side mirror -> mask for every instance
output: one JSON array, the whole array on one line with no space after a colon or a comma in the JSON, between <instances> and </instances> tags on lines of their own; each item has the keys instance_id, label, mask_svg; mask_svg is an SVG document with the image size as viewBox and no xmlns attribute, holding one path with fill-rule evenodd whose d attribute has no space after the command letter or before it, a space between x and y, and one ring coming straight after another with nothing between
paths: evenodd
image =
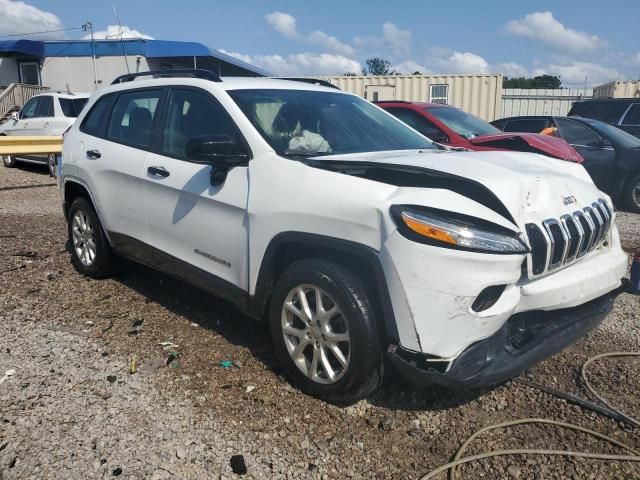
<instances>
[{"instance_id":1,"label":"side mirror","mask_svg":"<svg viewBox=\"0 0 640 480\"><path fill-rule=\"evenodd\" d=\"M14 121L18 121L20 119L19 114L19 112L13 112L11 115L11 119Z\"/></svg>"},{"instance_id":2,"label":"side mirror","mask_svg":"<svg viewBox=\"0 0 640 480\"><path fill-rule=\"evenodd\" d=\"M609 139L603 138L602 139L600 143L601 148L613 148L613 145Z\"/></svg>"},{"instance_id":3,"label":"side mirror","mask_svg":"<svg viewBox=\"0 0 640 480\"><path fill-rule=\"evenodd\" d=\"M211 165L211 181L212 185L219 185L224 182L229 171L234 167L247 165L249 156L244 150L244 148L238 145L235 138L229 135L224 135L209 135L193 137L187 142L185 151L187 160L194 163Z\"/></svg>"}]
</instances>

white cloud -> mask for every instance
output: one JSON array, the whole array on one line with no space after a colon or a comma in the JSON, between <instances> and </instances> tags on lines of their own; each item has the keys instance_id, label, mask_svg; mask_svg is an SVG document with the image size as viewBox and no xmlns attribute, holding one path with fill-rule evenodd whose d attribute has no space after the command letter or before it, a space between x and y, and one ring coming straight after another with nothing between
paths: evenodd
<instances>
[{"instance_id":1,"label":"white cloud","mask_svg":"<svg viewBox=\"0 0 640 480\"><path fill-rule=\"evenodd\" d=\"M404 61L392 66L391 69L399 73L408 74L412 74L417 71L423 74L431 73L429 69L425 65L420 63L413 60L406 60Z\"/></svg>"},{"instance_id":2,"label":"white cloud","mask_svg":"<svg viewBox=\"0 0 640 480\"><path fill-rule=\"evenodd\" d=\"M495 73L502 73L508 77L527 77L531 76L531 72L527 68L520 64L513 62L503 62L505 63L500 63L491 67L491 71Z\"/></svg>"},{"instance_id":3,"label":"white cloud","mask_svg":"<svg viewBox=\"0 0 640 480\"><path fill-rule=\"evenodd\" d=\"M277 11L265 15L266 21L277 31L286 37L291 38L296 38L299 34L296 27L296 19L289 14Z\"/></svg>"},{"instance_id":4,"label":"white cloud","mask_svg":"<svg viewBox=\"0 0 640 480\"><path fill-rule=\"evenodd\" d=\"M554 47L560 50L576 52L586 52L595 50L605 43L597 36L577 31L567 27L556 19L555 19L551 11L528 13L524 18L508 22L505 27L506 32L513 35L522 37Z\"/></svg>"},{"instance_id":5,"label":"white cloud","mask_svg":"<svg viewBox=\"0 0 640 480\"><path fill-rule=\"evenodd\" d=\"M345 55L351 55L355 53L355 49L352 47L339 41L336 37L331 36L320 30L317 30L308 35L307 40L311 43L316 44L329 50Z\"/></svg>"},{"instance_id":6,"label":"white cloud","mask_svg":"<svg viewBox=\"0 0 640 480\"><path fill-rule=\"evenodd\" d=\"M120 34L121 31L119 25L108 25L106 30L98 31L94 32L94 39L118 39L122 38L127 39L153 39L153 37L133 29L125 25L122 25L122 37ZM88 34L82 37L84 39L90 39L92 35Z\"/></svg>"},{"instance_id":7,"label":"white cloud","mask_svg":"<svg viewBox=\"0 0 640 480\"><path fill-rule=\"evenodd\" d=\"M640 52L633 54L629 59L629 64L636 67L640 66Z\"/></svg>"},{"instance_id":8,"label":"white cloud","mask_svg":"<svg viewBox=\"0 0 640 480\"><path fill-rule=\"evenodd\" d=\"M335 37L328 34L323 31L319 30L314 31L309 34L304 34L298 31L296 24L296 18L287 13L277 11L264 15L268 24L285 37L294 40L298 40L310 44L317 45L327 50L343 55L352 55L356 50L349 45L341 42Z\"/></svg>"},{"instance_id":9,"label":"white cloud","mask_svg":"<svg viewBox=\"0 0 640 480\"><path fill-rule=\"evenodd\" d=\"M58 17L52 13L44 11L20 1L4 0L0 0L0 37L10 35L59 30L63 28L62 23ZM54 40L64 38L64 33L60 31L58 32L44 33L18 37L23 38L43 40Z\"/></svg>"},{"instance_id":10,"label":"white cloud","mask_svg":"<svg viewBox=\"0 0 640 480\"><path fill-rule=\"evenodd\" d=\"M586 78L587 86L599 85L620 78L620 73L616 68L608 67L599 64L587 62L574 61L564 64L550 64L544 67L537 68L533 71L533 75L540 75L547 74L560 76L564 87L584 87Z\"/></svg>"},{"instance_id":11,"label":"white cloud","mask_svg":"<svg viewBox=\"0 0 640 480\"><path fill-rule=\"evenodd\" d=\"M470 52L459 52L455 51L448 56L431 58L431 63L438 67L439 71L442 73L449 73L453 74L457 73L466 74L475 74L488 73L490 69L488 62L482 57Z\"/></svg>"},{"instance_id":12,"label":"white cloud","mask_svg":"<svg viewBox=\"0 0 640 480\"><path fill-rule=\"evenodd\" d=\"M359 62L341 55L324 53L301 53L284 56L275 54L269 55L250 55L226 51L221 49L220 51L244 61L262 68L277 75L289 76L304 75L341 75L345 73L358 73L362 70Z\"/></svg>"},{"instance_id":13,"label":"white cloud","mask_svg":"<svg viewBox=\"0 0 640 480\"><path fill-rule=\"evenodd\" d=\"M399 29L394 23L388 22L383 24L383 38L384 44L388 46L395 53L402 54L406 54L410 51L412 35L412 31Z\"/></svg>"}]
</instances>

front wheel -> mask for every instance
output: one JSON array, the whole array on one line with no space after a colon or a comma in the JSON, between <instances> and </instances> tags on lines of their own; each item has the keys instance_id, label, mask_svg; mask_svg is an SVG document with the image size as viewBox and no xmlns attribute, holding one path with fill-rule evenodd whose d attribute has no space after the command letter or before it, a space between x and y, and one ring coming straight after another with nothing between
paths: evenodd
<instances>
[{"instance_id":1,"label":"front wheel","mask_svg":"<svg viewBox=\"0 0 640 480\"><path fill-rule=\"evenodd\" d=\"M639 173L629 179L623 192L624 202L626 206L631 212L636 213L640 213L640 173Z\"/></svg>"},{"instance_id":2,"label":"front wheel","mask_svg":"<svg viewBox=\"0 0 640 480\"><path fill-rule=\"evenodd\" d=\"M349 271L332 262L316 259L309 259L292 264L279 278L273 293L270 311L270 327L276 353L291 381L307 394L338 404L351 404L371 394L379 385L382 379L383 359L374 316L366 290L359 278Z\"/></svg>"}]
</instances>

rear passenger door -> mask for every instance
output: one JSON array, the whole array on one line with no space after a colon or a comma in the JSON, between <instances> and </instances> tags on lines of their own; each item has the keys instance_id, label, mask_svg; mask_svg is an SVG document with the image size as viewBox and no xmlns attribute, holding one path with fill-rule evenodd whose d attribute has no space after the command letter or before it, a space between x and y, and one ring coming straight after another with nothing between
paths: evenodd
<instances>
[{"instance_id":1,"label":"rear passenger door","mask_svg":"<svg viewBox=\"0 0 640 480\"><path fill-rule=\"evenodd\" d=\"M583 165L589 173L598 188L605 191L609 191L614 177L616 173L616 154L614 149L611 145L606 143L602 137L592 130L583 124L573 120L561 118L556 118L560 136L571 145L583 156L584 160Z\"/></svg>"},{"instance_id":2,"label":"rear passenger door","mask_svg":"<svg viewBox=\"0 0 640 480\"><path fill-rule=\"evenodd\" d=\"M149 234L144 196L145 163L151 146L163 90L158 88L132 90L107 95L98 100L79 128L83 134L76 153L81 159L80 163L88 166L90 173L82 176L94 182L90 186L103 226L107 230L114 245L124 253L141 258L148 254L145 249L149 242Z\"/></svg>"},{"instance_id":3,"label":"rear passenger door","mask_svg":"<svg viewBox=\"0 0 640 480\"><path fill-rule=\"evenodd\" d=\"M186 145L191 138L209 135L229 135L235 137L238 143L243 143L240 132L226 111L210 93L198 88L176 87L170 89L164 109L160 137L155 153L148 154L144 174L149 227L155 262L162 269L197 282L214 282L219 289L238 287L247 290L248 226L246 215L248 195L248 170L246 166L232 168L221 185L211 186L212 166L194 163L187 160Z\"/></svg>"}]
</instances>

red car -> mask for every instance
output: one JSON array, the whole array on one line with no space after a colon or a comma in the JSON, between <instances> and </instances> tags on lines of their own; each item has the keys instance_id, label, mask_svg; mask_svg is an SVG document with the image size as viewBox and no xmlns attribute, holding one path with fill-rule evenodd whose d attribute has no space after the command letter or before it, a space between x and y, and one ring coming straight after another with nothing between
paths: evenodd
<instances>
[{"instance_id":1,"label":"red car","mask_svg":"<svg viewBox=\"0 0 640 480\"><path fill-rule=\"evenodd\" d=\"M584 160L576 149L560 138L532 133L525 133L503 132L484 120L451 106L440 104L420 102L385 101L376 104L424 135L436 142L453 147L460 147L475 151L492 150L508 150L538 153L564 160L580 163Z\"/></svg>"}]
</instances>

